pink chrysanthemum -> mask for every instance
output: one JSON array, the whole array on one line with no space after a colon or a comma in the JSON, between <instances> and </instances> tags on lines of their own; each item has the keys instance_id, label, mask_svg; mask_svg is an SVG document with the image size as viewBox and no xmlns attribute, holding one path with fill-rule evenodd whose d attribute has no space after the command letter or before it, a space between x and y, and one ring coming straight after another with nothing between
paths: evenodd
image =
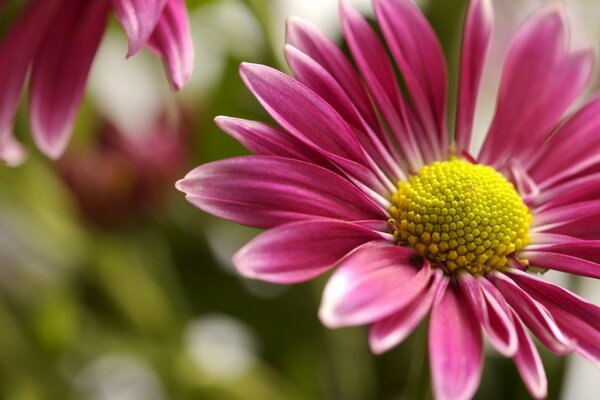
<instances>
[{"instance_id":1,"label":"pink chrysanthemum","mask_svg":"<svg viewBox=\"0 0 600 400\"><path fill-rule=\"evenodd\" d=\"M562 12L557 6L544 9L531 16L514 37L505 59L495 116L478 157L469 156L476 99L490 40L493 14L489 0L472 0L465 20L456 124L452 141L448 141L446 101L447 93L446 68L440 45L423 15L410 0L374 0L376 17L395 65L369 24L343 0L339 13L345 37L359 74L336 45L305 21L289 20L285 53L295 79L266 66L242 64L240 76L283 130L253 121L219 117L216 124L256 154L215 162L196 168L176 185L191 203L205 211L242 224L269 229L238 251L233 261L245 276L280 283L299 283L336 268L325 289L319 316L329 328L371 323L369 342L374 353L381 353L400 343L429 312L429 354L436 399L467 399L477 391L482 369L482 328L492 345L502 354L513 359L531 395L545 398L548 384L540 358L527 329L555 354L575 352L600 364L600 308L532 273L549 269L596 278L600 278L600 134L600 98L594 98L563 120L564 116L589 83L593 63L591 50L570 50ZM398 69L409 96L405 100L394 70Z\"/></svg>"},{"instance_id":2,"label":"pink chrysanthemum","mask_svg":"<svg viewBox=\"0 0 600 400\"><path fill-rule=\"evenodd\" d=\"M29 0L24 9L12 25L0 43L0 159L10 164L19 164L25 156L24 148L13 138L12 129L13 121L25 82L30 68L29 112L34 141L41 151L52 158L59 158L66 148L83 94L90 68L106 27L108 14L112 10L126 32L129 39L128 56L134 55L147 45L163 59L172 90L179 90L189 79L193 63L193 54L186 6L184 0Z\"/></svg>"}]
</instances>

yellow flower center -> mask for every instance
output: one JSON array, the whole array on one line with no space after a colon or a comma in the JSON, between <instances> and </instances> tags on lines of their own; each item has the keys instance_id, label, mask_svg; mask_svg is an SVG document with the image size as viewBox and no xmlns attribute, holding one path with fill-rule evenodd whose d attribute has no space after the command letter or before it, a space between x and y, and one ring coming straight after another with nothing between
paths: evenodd
<instances>
[{"instance_id":1,"label":"yellow flower center","mask_svg":"<svg viewBox=\"0 0 600 400\"><path fill-rule=\"evenodd\" d=\"M499 173L489 166L477 165L457 159L447 161L434 163L424 167L406 182L399 182L397 192L393 195L391 211L395 228L394 235L401 244L408 244L421 256L429 259L434 265L445 267L450 272L463 268L473 274L479 274L492 268L501 269L507 264L507 256L523 247L530 242L529 229L533 217L511 183Z\"/></svg>"}]
</instances>

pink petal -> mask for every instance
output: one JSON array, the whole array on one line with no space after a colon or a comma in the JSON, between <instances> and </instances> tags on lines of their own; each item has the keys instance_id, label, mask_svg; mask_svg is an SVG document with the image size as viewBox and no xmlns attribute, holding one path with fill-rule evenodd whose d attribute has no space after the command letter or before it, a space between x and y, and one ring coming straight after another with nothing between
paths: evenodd
<instances>
[{"instance_id":1,"label":"pink petal","mask_svg":"<svg viewBox=\"0 0 600 400\"><path fill-rule=\"evenodd\" d=\"M145 46L154 30L166 4L166 0L111 0L112 6L116 17L125 31L129 39L129 44L128 57L135 54Z\"/></svg>"},{"instance_id":2,"label":"pink petal","mask_svg":"<svg viewBox=\"0 0 600 400\"><path fill-rule=\"evenodd\" d=\"M369 333L369 342L371 350L376 354L380 354L389 350L404 340L416 327L430 310L437 293L441 291L445 291L449 281L443 278L443 271L437 268L433 273L433 278L427 288L418 295L412 302L388 317L373 323Z\"/></svg>"},{"instance_id":3,"label":"pink petal","mask_svg":"<svg viewBox=\"0 0 600 400\"><path fill-rule=\"evenodd\" d=\"M555 73L553 90L548 94L545 103L532 118L531 135L522 135L518 144L514 147L513 152L525 165L529 166L532 160L539 152L540 146L550 135L560 121L558 116L562 116L584 92L590 83L594 67L595 57L593 49L587 48L582 50L573 51L561 64Z\"/></svg>"},{"instance_id":4,"label":"pink petal","mask_svg":"<svg viewBox=\"0 0 600 400\"><path fill-rule=\"evenodd\" d=\"M433 383L434 397L438 400L466 400L472 398L478 387L481 377L483 358L483 350L481 334L479 325L471 309L454 286L450 285L445 292L440 292L432 309L429 326L429 341L430 363Z\"/></svg>"},{"instance_id":5,"label":"pink petal","mask_svg":"<svg viewBox=\"0 0 600 400\"><path fill-rule=\"evenodd\" d=\"M579 258L596 263L600 263L600 241L596 240L582 240L572 239L567 241L563 241L559 243L551 244L544 246L537 247L534 251L539 251L555 253Z\"/></svg>"},{"instance_id":6,"label":"pink petal","mask_svg":"<svg viewBox=\"0 0 600 400\"><path fill-rule=\"evenodd\" d=\"M509 274L515 282L537 300L546 306L562 330L570 337L576 340L577 344L576 351L596 364L600 367L600 307L593 304L558 286L526 273L516 270L510 270Z\"/></svg>"},{"instance_id":7,"label":"pink petal","mask_svg":"<svg viewBox=\"0 0 600 400\"><path fill-rule=\"evenodd\" d=\"M353 130L358 140L380 168L384 169L394 182L406 177L398 167L398 161L391 155L396 152L379 138L362 117L350 99L345 93L343 89L325 69L307 55L290 45L285 45L285 52L286 59L296 79L308 87L334 108Z\"/></svg>"},{"instance_id":8,"label":"pink petal","mask_svg":"<svg viewBox=\"0 0 600 400\"><path fill-rule=\"evenodd\" d=\"M497 272L493 273L494 283L507 301L529 328L546 347L555 353L560 354L565 354L570 352L575 348L575 344L571 340L565 336L552 317L546 308L532 298L503 273Z\"/></svg>"},{"instance_id":9,"label":"pink petal","mask_svg":"<svg viewBox=\"0 0 600 400\"><path fill-rule=\"evenodd\" d=\"M267 124L255 121L220 116L215 118L215 122L219 128L239 142L250 151L258 155L277 156L301 160L325 167L331 166L329 162L316 152L305 144L286 132L280 130Z\"/></svg>"},{"instance_id":10,"label":"pink petal","mask_svg":"<svg viewBox=\"0 0 600 400\"><path fill-rule=\"evenodd\" d=\"M537 231L545 231L568 224L568 223L586 218L592 217L600 214L600 200L592 200L588 201L580 202L565 205L547 210L540 211L534 215L534 218L531 226Z\"/></svg>"},{"instance_id":11,"label":"pink petal","mask_svg":"<svg viewBox=\"0 0 600 400\"><path fill-rule=\"evenodd\" d=\"M588 201L596 199L600 197L600 173L594 173L560 183L556 185L552 188L544 191L538 196L534 200L533 204L546 210L571 203L582 201Z\"/></svg>"},{"instance_id":12,"label":"pink petal","mask_svg":"<svg viewBox=\"0 0 600 400\"><path fill-rule=\"evenodd\" d=\"M573 220L569 220L564 224L558 225L545 230L548 233L570 236L580 240L600 240L600 213ZM533 231L534 234L540 233L537 231Z\"/></svg>"},{"instance_id":13,"label":"pink petal","mask_svg":"<svg viewBox=\"0 0 600 400\"><path fill-rule=\"evenodd\" d=\"M0 144L0 161L5 163L9 166L16 166L20 165L24 162L27 157L28 153L24 146L19 143L10 133L9 135L4 138L4 142Z\"/></svg>"},{"instance_id":14,"label":"pink petal","mask_svg":"<svg viewBox=\"0 0 600 400\"><path fill-rule=\"evenodd\" d=\"M518 338L518 350L514 357L514 361L521 376L530 394L536 399L544 399L547 395L547 379L543 365L539 354L530 336L526 331L522 321L517 314L513 311L513 317Z\"/></svg>"},{"instance_id":15,"label":"pink petal","mask_svg":"<svg viewBox=\"0 0 600 400\"><path fill-rule=\"evenodd\" d=\"M55 17L52 25L45 34L44 45L40 47L33 64L30 87L30 119L35 142L42 152L54 159L60 157L66 148L83 95L90 68L106 26L108 11L108 3L104 0L91 0L83 2L79 0L64 0L60 13Z\"/></svg>"},{"instance_id":16,"label":"pink petal","mask_svg":"<svg viewBox=\"0 0 600 400\"><path fill-rule=\"evenodd\" d=\"M538 149L546 136L557 124L564 113L582 92L589 81L593 58L589 52L568 53L566 45L566 29L562 10L554 4L533 15L524 25L515 37L510 47L505 63L498 97L496 113L479 157L482 163L499 165L504 163L508 153L522 161L528 161L524 156L533 149Z\"/></svg>"},{"instance_id":17,"label":"pink petal","mask_svg":"<svg viewBox=\"0 0 600 400\"><path fill-rule=\"evenodd\" d=\"M401 150L413 170L418 171L422 165L421 153L415 136L409 123L408 112L397 81L393 67L379 39L366 20L344 0L340 0L340 18L345 37L353 57L362 75L375 103L379 109L389 128L393 133L397 141L402 144ZM427 147L421 150L432 150Z\"/></svg>"},{"instance_id":18,"label":"pink petal","mask_svg":"<svg viewBox=\"0 0 600 400\"><path fill-rule=\"evenodd\" d=\"M503 298L494 286L484 278L476 278L468 273L460 274L458 281L478 320L481 325L485 330L493 346L503 355L507 357L513 356L517 349L517 338L513 322L512 322L509 309Z\"/></svg>"},{"instance_id":19,"label":"pink petal","mask_svg":"<svg viewBox=\"0 0 600 400\"><path fill-rule=\"evenodd\" d=\"M166 4L156 26L148 43L162 58L172 90L179 91L189 80L192 73L194 61L194 51L191 38L187 9L184 0L166 0Z\"/></svg>"},{"instance_id":20,"label":"pink petal","mask_svg":"<svg viewBox=\"0 0 600 400\"><path fill-rule=\"evenodd\" d=\"M493 12L490 0L471 0L467 14L463 34L460 67L460 75L455 134L457 151L459 155L464 151L469 151L476 107L483 70L489 51L493 21Z\"/></svg>"},{"instance_id":21,"label":"pink petal","mask_svg":"<svg viewBox=\"0 0 600 400\"><path fill-rule=\"evenodd\" d=\"M530 174L539 183L542 188L549 187L574 174L600 161L597 150L600 146L600 135L596 135L600 127L600 96L596 96L590 100L577 112L565 122L550 139L540 154L536 164L531 169Z\"/></svg>"},{"instance_id":22,"label":"pink petal","mask_svg":"<svg viewBox=\"0 0 600 400\"><path fill-rule=\"evenodd\" d=\"M342 87L367 123L378 135L382 141L386 140L387 136L382 127L368 95L359 76L350 62L336 44L320 32L313 24L295 17L290 17L287 22L286 37L286 43L291 45L307 55L323 67L338 83Z\"/></svg>"},{"instance_id":23,"label":"pink petal","mask_svg":"<svg viewBox=\"0 0 600 400\"><path fill-rule=\"evenodd\" d=\"M423 15L411 0L376 0L375 5L376 15L388 45L401 73L411 98L416 115L428 138L430 148L434 150L437 157L444 157L447 152L446 99L447 83L446 77L447 73L445 60L438 40L435 33Z\"/></svg>"},{"instance_id":24,"label":"pink petal","mask_svg":"<svg viewBox=\"0 0 600 400\"><path fill-rule=\"evenodd\" d=\"M55 15L62 5L63 0L32 0L4 35L0 48L0 158L12 165L21 163L24 157L23 149L12 136L12 129L13 121L30 65L47 32L48 27L54 22Z\"/></svg>"},{"instance_id":25,"label":"pink petal","mask_svg":"<svg viewBox=\"0 0 600 400\"><path fill-rule=\"evenodd\" d=\"M547 245L551 245L555 244L575 242L581 240L574 237L558 234L542 232L531 232L532 243L525 248L528 250L534 246L536 248Z\"/></svg>"},{"instance_id":26,"label":"pink petal","mask_svg":"<svg viewBox=\"0 0 600 400\"><path fill-rule=\"evenodd\" d=\"M370 164L362 147L347 124L332 107L308 88L283 73L272 68L256 64L243 63L240 68L240 73L244 82L273 118L283 127L295 137L315 150L319 152L343 168L366 185L380 191L385 191L371 170L366 166Z\"/></svg>"},{"instance_id":27,"label":"pink petal","mask_svg":"<svg viewBox=\"0 0 600 400\"><path fill-rule=\"evenodd\" d=\"M319 316L323 324L328 327L333 328L371 323L387 316L405 307L422 294L431 279L431 269L427 261L419 271L412 261L416 254L411 250L392 244L386 246L370 247L363 247L344 260L329 280L323 294L323 298L319 312Z\"/></svg>"},{"instance_id":28,"label":"pink petal","mask_svg":"<svg viewBox=\"0 0 600 400\"><path fill-rule=\"evenodd\" d=\"M237 252L233 260L240 273L248 277L276 283L294 283L308 280L319 275L335 266L341 259L360 246L371 241L382 240L383 235L355 224L332 220L313 220L292 223L273 228L259 235Z\"/></svg>"},{"instance_id":29,"label":"pink petal","mask_svg":"<svg viewBox=\"0 0 600 400\"><path fill-rule=\"evenodd\" d=\"M243 156L205 164L188 173L185 178L177 183L177 188L185 193L188 201L207 212L242 224L259 227L271 227L294 221L324 217L351 221L370 220L386 220L386 212L375 204L358 189L342 177L324 168L301 161L277 157L261 156Z\"/></svg>"}]
</instances>

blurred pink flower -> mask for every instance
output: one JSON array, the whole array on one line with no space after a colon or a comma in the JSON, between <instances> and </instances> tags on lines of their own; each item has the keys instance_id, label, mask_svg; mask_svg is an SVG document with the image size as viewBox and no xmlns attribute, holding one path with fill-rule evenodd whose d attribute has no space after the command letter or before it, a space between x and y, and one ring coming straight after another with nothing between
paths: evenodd
<instances>
[{"instance_id":1,"label":"blurred pink flower","mask_svg":"<svg viewBox=\"0 0 600 400\"><path fill-rule=\"evenodd\" d=\"M449 144L447 124L447 72L441 46L427 21L411 0L374 0L375 14L395 66L371 25L344 0L340 1L340 18L346 40L359 73L338 47L307 22L289 19L285 55L295 79L263 65L242 64L240 70L243 81L283 130L255 121L218 117L217 124L257 155L221 160L198 167L176 184L192 204L207 212L246 225L269 228L234 255L234 262L242 275L271 282L292 283L305 281L336 268L325 289L319 316L327 327L371 324L369 343L375 353L385 352L405 339L429 312L429 358L436 399L469 399L478 389L483 365L482 330L499 353L513 359L532 397L546 397L547 380L541 360L526 327L550 350L560 355L574 351L598 365L600 361L600 308L534 274L549 269L600 279L600 135L600 97L594 97L573 114L564 116L591 81L592 51L570 49L562 9L553 5L530 16L513 38L504 62L495 116L478 157L468 155L481 76L490 43L493 15L490 0L471 0L463 34L456 126ZM404 97L394 68L400 71L409 99Z\"/></svg>"},{"instance_id":2,"label":"blurred pink flower","mask_svg":"<svg viewBox=\"0 0 600 400\"><path fill-rule=\"evenodd\" d=\"M29 115L34 140L39 149L48 156L55 159L62 155L67 145L84 91L91 65L106 27L108 14L112 10L129 37L129 50L127 56L133 55L147 45L163 60L172 90L179 90L189 79L193 63L193 56L187 11L184 0L30 0L9 29L0 45L0 159L10 164L19 164L25 156L24 148L14 139L12 130L15 113L30 69Z\"/></svg>"},{"instance_id":3,"label":"blurred pink flower","mask_svg":"<svg viewBox=\"0 0 600 400\"><path fill-rule=\"evenodd\" d=\"M128 137L107 121L102 126L96 142L89 148L71 148L58 163L59 173L75 198L84 219L96 226L106 228L113 228L126 225L160 208L172 187L172 183L188 165L189 155L189 125L184 118L177 122L163 115L154 125L153 130L141 133L135 137Z\"/></svg>"}]
</instances>

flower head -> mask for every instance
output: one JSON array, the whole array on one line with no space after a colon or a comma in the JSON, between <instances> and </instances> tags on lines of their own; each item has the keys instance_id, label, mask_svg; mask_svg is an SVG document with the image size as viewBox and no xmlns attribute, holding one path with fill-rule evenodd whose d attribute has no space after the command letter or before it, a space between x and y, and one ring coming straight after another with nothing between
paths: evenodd
<instances>
[{"instance_id":1,"label":"flower head","mask_svg":"<svg viewBox=\"0 0 600 400\"><path fill-rule=\"evenodd\" d=\"M490 42L493 15L490 0L471 0L463 34L456 126L450 136L447 127L447 72L440 44L423 15L411 0L374 0L375 14L393 61L369 23L343 0L340 4L340 20L357 71L341 50L309 23L290 18L285 53L295 79L266 66L242 64L241 78L282 129L258 122L218 116L216 123L255 154L198 166L176 185L190 202L206 212L243 224L269 229L237 252L233 260L242 275L272 282L296 283L335 269L325 288L319 316L328 327L370 324L369 344L376 354L396 346L429 314L429 356L436 399L466 399L475 395L481 376L483 358L482 331L501 355L512 357L531 395L545 398L548 380L528 330L557 355L575 352L599 365L600 361L600 308L537 275L535 271L551 269L600 279L600 227L591 221L600 221L600 140L595 133L600 127L600 98L593 98L571 115L566 113L588 85L592 69L592 51L571 49L561 8L553 6L533 14L514 36L503 66L496 112L480 152L471 157L471 137L480 81ZM401 92L395 69L399 70L408 96Z\"/></svg>"},{"instance_id":2,"label":"flower head","mask_svg":"<svg viewBox=\"0 0 600 400\"><path fill-rule=\"evenodd\" d=\"M165 113L155 121L150 130L142 132L135 136L129 135L120 130L108 120L101 125L95 142L87 149L69 149L58 163L59 174L73 195L86 222L100 228L115 228L127 225L153 213L163 205L173 181L188 166L189 126L182 111L179 119Z\"/></svg>"},{"instance_id":3,"label":"flower head","mask_svg":"<svg viewBox=\"0 0 600 400\"><path fill-rule=\"evenodd\" d=\"M6 33L0 44L0 159L10 164L19 164L25 156L24 148L13 138L12 127L13 121L25 82L30 70L29 116L34 140L41 151L50 157L57 158L62 155L67 145L84 91L91 65L105 30L109 13L113 11L129 37L129 57L147 45L163 59L169 81L173 90L178 90L189 80L193 62L193 58L186 7L183 0L29 0L24 9Z\"/></svg>"}]
</instances>

